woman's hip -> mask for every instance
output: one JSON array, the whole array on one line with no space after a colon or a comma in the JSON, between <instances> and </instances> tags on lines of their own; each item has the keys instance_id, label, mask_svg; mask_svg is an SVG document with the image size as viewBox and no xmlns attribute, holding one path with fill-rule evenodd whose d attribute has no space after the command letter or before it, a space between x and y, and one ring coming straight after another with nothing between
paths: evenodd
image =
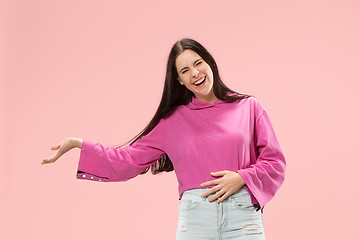
<instances>
[{"instance_id":1,"label":"woman's hip","mask_svg":"<svg viewBox=\"0 0 360 240\"><path fill-rule=\"evenodd\" d=\"M183 193L179 206L179 214L177 232L177 240L183 239L264 239L264 231L262 217L262 213L253 206L250 195L246 189L242 188L237 192L231 195L223 201L219 203L215 200L211 202L207 201L214 193L209 195L206 197L202 197L202 194L210 188L198 188L188 190ZM238 237L243 236L243 238Z\"/></svg>"}]
</instances>

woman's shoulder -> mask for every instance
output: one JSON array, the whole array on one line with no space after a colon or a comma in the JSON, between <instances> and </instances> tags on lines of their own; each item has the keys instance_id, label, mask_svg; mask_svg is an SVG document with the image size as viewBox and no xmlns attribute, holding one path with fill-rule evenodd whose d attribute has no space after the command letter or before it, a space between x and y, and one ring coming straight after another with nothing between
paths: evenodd
<instances>
[{"instance_id":1,"label":"woman's shoulder","mask_svg":"<svg viewBox=\"0 0 360 240\"><path fill-rule=\"evenodd\" d=\"M243 97L236 102L240 103L257 104L259 103L259 100L254 96L245 94L235 93L228 93L228 95L233 96Z\"/></svg>"},{"instance_id":2,"label":"woman's shoulder","mask_svg":"<svg viewBox=\"0 0 360 240\"><path fill-rule=\"evenodd\" d=\"M162 120L167 122L172 121L173 121L173 120L179 112L184 106L182 105L179 105L175 106L165 114L162 118Z\"/></svg>"},{"instance_id":3,"label":"woman's shoulder","mask_svg":"<svg viewBox=\"0 0 360 240\"><path fill-rule=\"evenodd\" d=\"M260 101L257 97L250 95L245 95L245 97L238 101L236 101L237 103L237 107L242 108L244 107L250 109L251 112L255 112L258 114L264 110L264 108ZM238 96L244 96L244 94L235 94Z\"/></svg>"}]
</instances>

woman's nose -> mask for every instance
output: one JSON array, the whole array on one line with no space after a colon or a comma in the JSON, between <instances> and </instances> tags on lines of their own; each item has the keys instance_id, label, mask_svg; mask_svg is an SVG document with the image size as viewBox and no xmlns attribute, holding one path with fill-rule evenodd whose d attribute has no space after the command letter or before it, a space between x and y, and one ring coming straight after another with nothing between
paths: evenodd
<instances>
[{"instance_id":1,"label":"woman's nose","mask_svg":"<svg viewBox=\"0 0 360 240\"><path fill-rule=\"evenodd\" d=\"M199 73L199 72L195 67L194 70L192 72L193 77L198 77Z\"/></svg>"}]
</instances>

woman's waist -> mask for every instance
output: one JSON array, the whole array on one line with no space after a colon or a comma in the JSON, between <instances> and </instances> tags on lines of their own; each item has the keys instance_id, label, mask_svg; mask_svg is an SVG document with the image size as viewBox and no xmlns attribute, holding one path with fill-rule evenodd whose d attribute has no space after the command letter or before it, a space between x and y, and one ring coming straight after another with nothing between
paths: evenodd
<instances>
[{"instance_id":1,"label":"woman's waist","mask_svg":"<svg viewBox=\"0 0 360 240\"><path fill-rule=\"evenodd\" d=\"M204 199L208 198L216 194L216 192L210 194L205 197L202 196L202 194L212 188L208 187L205 187L207 188L194 188L183 191L181 199L185 197L185 196L198 197ZM237 197L246 196L244 195L250 196L250 195L247 189L243 187L241 189L234 193L229 196L233 197Z\"/></svg>"}]
</instances>

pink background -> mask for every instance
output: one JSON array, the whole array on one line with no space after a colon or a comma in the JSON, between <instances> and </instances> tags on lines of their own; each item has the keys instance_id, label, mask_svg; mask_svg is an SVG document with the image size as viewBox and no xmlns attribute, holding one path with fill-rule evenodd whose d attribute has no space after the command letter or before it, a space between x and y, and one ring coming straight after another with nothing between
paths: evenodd
<instances>
[{"instance_id":1,"label":"pink background","mask_svg":"<svg viewBox=\"0 0 360 240\"><path fill-rule=\"evenodd\" d=\"M0 14L0 80L1 116L0 161L0 207L0 239L8 240L19 239L175 239L178 210L177 180L173 172L153 176L150 172L127 182L100 183L75 179L80 149L73 149L52 165L40 165L42 159L52 156L51 146L61 142L65 137L77 137L108 145L122 144L140 132L151 119L159 103L163 87L167 57L173 43L183 37L191 37L201 42L213 55L219 67L221 76L227 86L237 91L255 95L268 111L288 164L285 182L279 192L265 207L263 216L267 240L328 239L360 239L358 228L360 193L358 176L360 163L357 151L359 140L360 13L360 1L284 1L212 1L205 0L189 1L73 1L22 1L1 1Z\"/></svg>"}]
</instances>

